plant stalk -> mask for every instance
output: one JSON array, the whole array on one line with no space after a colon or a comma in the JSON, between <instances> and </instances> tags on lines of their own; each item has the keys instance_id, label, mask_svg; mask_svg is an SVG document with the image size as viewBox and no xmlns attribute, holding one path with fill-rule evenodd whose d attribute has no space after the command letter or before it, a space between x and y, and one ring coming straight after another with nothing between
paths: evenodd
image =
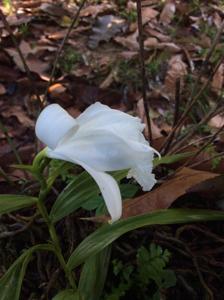
<instances>
[{"instance_id":1,"label":"plant stalk","mask_svg":"<svg viewBox=\"0 0 224 300\"><path fill-rule=\"evenodd\" d=\"M48 227L49 233L54 246L54 251L62 268L63 269L71 287L75 290L77 290L77 287L74 279L72 274L68 269L63 255L61 249L59 239L56 232L54 224L51 221L48 214L46 207L44 203L44 200L46 196L46 189L41 189L39 196L38 204L37 204L39 211L44 219Z\"/></svg>"}]
</instances>

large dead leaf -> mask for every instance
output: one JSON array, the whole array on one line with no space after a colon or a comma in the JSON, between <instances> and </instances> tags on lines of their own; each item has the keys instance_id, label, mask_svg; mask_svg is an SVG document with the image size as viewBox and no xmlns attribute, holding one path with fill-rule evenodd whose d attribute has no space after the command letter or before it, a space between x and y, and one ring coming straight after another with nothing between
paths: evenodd
<instances>
[{"instance_id":1,"label":"large dead leaf","mask_svg":"<svg viewBox=\"0 0 224 300\"><path fill-rule=\"evenodd\" d=\"M208 172L203 171L199 171L188 168L183 168L181 171L177 172L175 176L172 179L168 180L156 189L141 196L130 200L128 200L124 203L123 210L123 218L126 218L132 216L144 214L154 210L163 209L170 207L173 202L181 196L187 193L191 189L198 184L206 180L219 176L219 174Z\"/></svg>"}]
</instances>

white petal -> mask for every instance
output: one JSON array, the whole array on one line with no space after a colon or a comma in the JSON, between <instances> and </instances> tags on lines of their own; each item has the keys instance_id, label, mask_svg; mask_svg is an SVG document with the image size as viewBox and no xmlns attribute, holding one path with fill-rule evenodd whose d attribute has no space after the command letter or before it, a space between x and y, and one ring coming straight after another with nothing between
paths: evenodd
<instances>
[{"instance_id":1,"label":"white petal","mask_svg":"<svg viewBox=\"0 0 224 300\"><path fill-rule=\"evenodd\" d=\"M143 161L135 167L130 169L130 170L127 175L127 178L129 178L133 177L142 187L143 191L150 191L156 182L156 180L154 174L152 174L153 164L152 162L153 158L153 152L151 152L151 158L147 160Z\"/></svg>"},{"instance_id":2,"label":"white petal","mask_svg":"<svg viewBox=\"0 0 224 300\"><path fill-rule=\"evenodd\" d=\"M128 173L127 176L127 178L129 178L133 177L141 186L143 191L150 191L155 184L156 182L155 175L151 173L151 166L149 165L140 165L136 167L131 169Z\"/></svg>"},{"instance_id":3,"label":"white petal","mask_svg":"<svg viewBox=\"0 0 224 300\"><path fill-rule=\"evenodd\" d=\"M69 115L62 107L57 104L51 104L44 109L39 116L36 123L35 131L38 138L51 149L55 149L58 143L66 133L70 132L71 136L77 131L78 127L76 120Z\"/></svg>"},{"instance_id":4,"label":"white petal","mask_svg":"<svg viewBox=\"0 0 224 300\"><path fill-rule=\"evenodd\" d=\"M111 223L116 221L121 217L122 213L122 201L120 191L117 183L115 179L110 175L103 172L99 172L82 163L80 163L86 170L94 179L98 185L99 187L106 204L109 213L111 217Z\"/></svg>"},{"instance_id":5,"label":"white petal","mask_svg":"<svg viewBox=\"0 0 224 300\"><path fill-rule=\"evenodd\" d=\"M97 129L102 128L109 130L124 138L129 138L137 140L141 137L140 135L146 125L142 124L140 119L136 117L130 116L129 114L113 109L109 108L109 107L98 102L88 107L77 119L77 121L81 127L82 132L91 128Z\"/></svg>"},{"instance_id":6,"label":"white petal","mask_svg":"<svg viewBox=\"0 0 224 300\"><path fill-rule=\"evenodd\" d=\"M89 166L99 171L110 171L128 169L136 166L143 161L149 160L150 162L152 150L148 145L130 140L125 141L124 139L106 130L103 129L99 130L89 130L79 136L79 129L74 137L69 139L65 136L59 143L55 150L58 155L64 156L64 159L73 162L77 160L84 162Z\"/></svg>"}]
</instances>

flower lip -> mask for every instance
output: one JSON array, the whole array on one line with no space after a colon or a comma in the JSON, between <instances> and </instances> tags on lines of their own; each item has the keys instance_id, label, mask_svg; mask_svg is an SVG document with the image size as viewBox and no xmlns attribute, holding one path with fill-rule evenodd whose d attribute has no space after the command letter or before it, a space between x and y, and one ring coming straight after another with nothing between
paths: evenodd
<instances>
[{"instance_id":1,"label":"flower lip","mask_svg":"<svg viewBox=\"0 0 224 300\"><path fill-rule=\"evenodd\" d=\"M36 135L39 139L51 149L55 149L61 139L70 131L74 132L78 130L79 126L76 120L72 117L61 107L57 104L51 104L44 109L39 116L36 125L35 129Z\"/></svg>"}]
</instances>

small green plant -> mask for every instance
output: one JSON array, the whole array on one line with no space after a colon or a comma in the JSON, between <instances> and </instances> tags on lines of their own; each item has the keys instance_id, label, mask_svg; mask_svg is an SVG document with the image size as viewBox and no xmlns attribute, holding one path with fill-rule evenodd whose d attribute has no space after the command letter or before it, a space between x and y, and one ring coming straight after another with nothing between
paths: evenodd
<instances>
[{"instance_id":1,"label":"small green plant","mask_svg":"<svg viewBox=\"0 0 224 300\"><path fill-rule=\"evenodd\" d=\"M70 73L71 71L75 66L76 65L82 62L82 58L81 54L73 49L74 48L68 47L64 52L62 56L59 60L59 66L62 71L66 73Z\"/></svg>"},{"instance_id":2,"label":"small green plant","mask_svg":"<svg viewBox=\"0 0 224 300\"><path fill-rule=\"evenodd\" d=\"M122 299L123 296L127 296L130 294L135 299L153 300L160 299L160 291L176 285L176 278L175 273L171 270L167 268L171 255L167 249L163 250L160 246L152 243L148 248L143 246L138 249L137 254L137 262L136 266L129 264L124 264L118 259L113 260L113 272L115 277L118 277L119 281L118 286L113 286L110 294L106 296L105 300L117 300Z\"/></svg>"},{"instance_id":3,"label":"small green plant","mask_svg":"<svg viewBox=\"0 0 224 300\"><path fill-rule=\"evenodd\" d=\"M120 12L120 16L126 19L131 23L136 22L137 20L137 12L135 10L127 11L124 10Z\"/></svg>"},{"instance_id":4,"label":"small green plant","mask_svg":"<svg viewBox=\"0 0 224 300\"><path fill-rule=\"evenodd\" d=\"M119 62L118 69L118 75L117 75L119 82L123 85L131 86L133 89L138 90L140 87L141 89L141 80L139 66L136 64L138 63L133 60L128 61L126 60L122 60Z\"/></svg>"},{"instance_id":5,"label":"small green plant","mask_svg":"<svg viewBox=\"0 0 224 300\"><path fill-rule=\"evenodd\" d=\"M29 33L30 29L29 31L29 24L27 23L20 25L18 30L20 34L24 37L26 37Z\"/></svg>"},{"instance_id":6,"label":"small green plant","mask_svg":"<svg viewBox=\"0 0 224 300\"><path fill-rule=\"evenodd\" d=\"M164 72L163 71L164 65L166 68L167 61L168 61L170 57L170 53L165 51L157 53L156 54L155 52L156 56L148 62L147 61L145 66L146 68L146 73L149 78L155 80L157 76L158 77L162 77Z\"/></svg>"}]
</instances>

